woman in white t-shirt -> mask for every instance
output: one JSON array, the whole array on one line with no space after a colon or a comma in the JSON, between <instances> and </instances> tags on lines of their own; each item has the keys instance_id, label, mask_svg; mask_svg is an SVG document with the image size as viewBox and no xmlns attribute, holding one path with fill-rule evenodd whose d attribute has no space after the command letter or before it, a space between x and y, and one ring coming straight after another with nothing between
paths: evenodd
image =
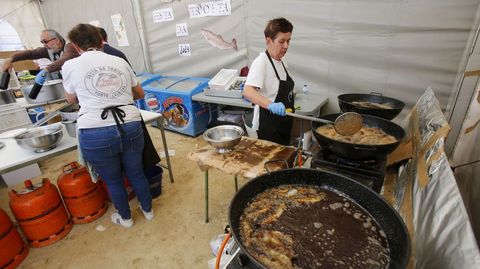
<instances>
[{"instance_id":1,"label":"woman in white t-shirt","mask_svg":"<svg viewBox=\"0 0 480 269\"><path fill-rule=\"evenodd\" d=\"M291 128L292 128L293 118L285 116L286 108L290 108L294 113L294 82L289 75L285 65L282 60L288 49L293 29L293 25L285 18L277 18L269 21L264 31L267 47L266 51L261 53L252 63L249 73L247 77L243 94L246 98L255 104L252 126L257 132L259 138L285 145L289 145Z\"/></svg>"},{"instance_id":2,"label":"woman in white t-shirt","mask_svg":"<svg viewBox=\"0 0 480 269\"><path fill-rule=\"evenodd\" d=\"M66 62L62 67L63 81L67 99L70 103L79 103L81 108L77 122L79 141L79 147L85 159L106 183L113 203L118 212L113 213L111 217L113 222L128 228L133 225L127 192L124 185L124 174L128 179L135 192L140 204L140 210L149 221L153 218L152 201L149 185L143 171L142 156L144 140L140 114L137 108L133 105L134 99L144 98L143 90L136 80L133 71L127 62L121 58L107 54L102 51L102 39L97 28L88 24L79 24L68 33L68 37L78 52L80 56Z\"/></svg>"}]
</instances>

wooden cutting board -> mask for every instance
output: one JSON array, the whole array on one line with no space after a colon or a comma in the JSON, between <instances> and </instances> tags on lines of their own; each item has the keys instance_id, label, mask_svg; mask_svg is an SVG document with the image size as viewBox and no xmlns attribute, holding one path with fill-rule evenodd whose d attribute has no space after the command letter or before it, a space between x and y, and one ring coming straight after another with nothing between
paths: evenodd
<instances>
[{"instance_id":1,"label":"wooden cutting board","mask_svg":"<svg viewBox=\"0 0 480 269\"><path fill-rule=\"evenodd\" d=\"M235 147L231 152L221 154L217 152L215 148L210 145L206 145L191 152L187 155L187 159L195 161L202 170L213 168L220 170L228 174L249 179L256 177L267 172L265 168L266 163L269 170L273 171L286 168L283 161L286 161L290 168L292 164L297 150L293 147L288 147L264 140L256 139L248 137L242 137L241 141Z\"/></svg>"}]
</instances>

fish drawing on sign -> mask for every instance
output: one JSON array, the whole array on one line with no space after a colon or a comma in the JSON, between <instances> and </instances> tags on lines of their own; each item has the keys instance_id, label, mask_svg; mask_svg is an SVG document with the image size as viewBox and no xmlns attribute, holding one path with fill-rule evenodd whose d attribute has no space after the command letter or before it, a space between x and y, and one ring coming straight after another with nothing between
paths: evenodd
<instances>
[{"instance_id":1,"label":"fish drawing on sign","mask_svg":"<svg viewBox=\"0 0 480 269\"><path fill-rule=\"evenodd\" d=\"M201 29L201 32L204 37L212 46L223 50L230 49L238 50L237 45L236 39L234 37L231 42L228 42L224 40L222 36L205 29Z\"/></svg>"}]
</instances>

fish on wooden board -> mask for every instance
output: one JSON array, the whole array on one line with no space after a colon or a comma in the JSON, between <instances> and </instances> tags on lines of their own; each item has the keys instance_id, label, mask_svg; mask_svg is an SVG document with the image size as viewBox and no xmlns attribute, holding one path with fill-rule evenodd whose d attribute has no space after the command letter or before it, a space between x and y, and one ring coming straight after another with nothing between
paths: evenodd
<instances>
[{"instance_id":1,"label":"fish on wooden board","mask_svg":"<svg viewBox=\"0 0 480 269\"><path fill-rule=\"evenodd\" d=\"M236 39L234 37L231 42L228 42L224 40L222 36L214 33L206 29L201 29L201 32L204 37L211 45L215 47L223 50L230 49L238 50L237 45Z\"/></svg>"}]
</instances>

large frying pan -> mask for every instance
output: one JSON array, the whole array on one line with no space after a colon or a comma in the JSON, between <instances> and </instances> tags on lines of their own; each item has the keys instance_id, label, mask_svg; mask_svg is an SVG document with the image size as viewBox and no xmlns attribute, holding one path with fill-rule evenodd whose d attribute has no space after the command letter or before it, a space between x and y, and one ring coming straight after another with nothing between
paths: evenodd
<instances>
[{"instance_id":1,"label":"large frying pan","mask_svg":"<svg viewBox=\"0 0 480 269\"><path fill-rule=\"evenodd\" d=\"M240 239L240 218L247 204L258 194L267 189L286 184L302 184L318 186L343 193L349 198L354 201L370 213L387 235L387 239L390 249L390 258L391 262L389 268L406 268L410 255L410 239L406 228L401 218L395 210L382 198L372 190L346 177L337 174L311 169L286 169L262 175L251 180L244 185L235 195L231 202L229 210L229 222L233 237L238 244L241 250L242 262L249 268L260 268L265 269L265 267L252 256L245 247Z\"/></svg>"},{"instance_id":2,"label":"large frying pan","mask_svg":"<svg viewBox=\"0 0 480 269\"><path fill-rule=\"evenodd\" d=\"M341 157L348 159L359 160L366 160L382 158L396 149L405 135L403 128L394 123L384 119L367 115L362 115L363 119L364 125L381 129L386 133L395 137L397 141L393 143L381 145L364 145L348 143L335 140L319 134L316 130L319 127L323 125L323 123L317 122L312 122L312 131L317 141L323 149L327 149ZM328 114L318 117L320 118L330 120L334 120L341 114Z\"/></svg>"},{"instance_id":3,"label":"large frying pan","mask_svg":"<svg viewBox=\"0 0 480 269\"><path fill-rule=\"evenodd\" d=\"M340 108L342 112L356 112L360 114L363 114L375 116L391 120L397 116L402 110L405 105L404 103L396 99L384 96L378 93L372 93L368 94L343 94L338 96L338 101ZM387 109L377 108L367 108L351 102L363 102L379 104L383 104L392 107Z\"/></svg>"}]
</instances>

